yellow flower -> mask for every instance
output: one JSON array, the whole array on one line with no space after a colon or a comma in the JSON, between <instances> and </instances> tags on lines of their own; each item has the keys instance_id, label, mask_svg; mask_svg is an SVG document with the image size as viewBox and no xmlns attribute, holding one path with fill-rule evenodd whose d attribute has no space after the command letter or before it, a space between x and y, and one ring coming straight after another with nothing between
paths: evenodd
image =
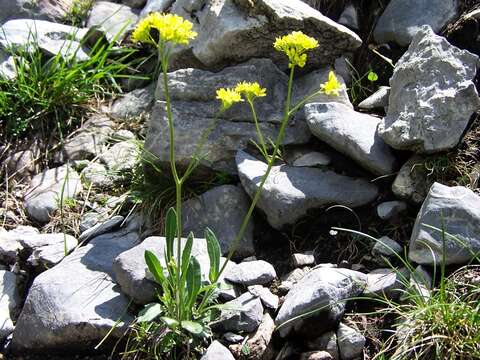
<instances>
[{"instance_id":1,"label":"yellow flower","mask_svg":"<svg viewBox=\"0 0 480 360\"><path fill-rule=\"evenodd\" d=\"M241 98L241 94L234 90L234 89L225 88L221 88L216 91L217 96L216 98L222 101L222 110L226 110L231 107L234 103L241 102L244 100Z\"/></svg>"},{"instance_id":2,"label":"yellow flower","mask_svg":"<svg viewBox=\"0 0 480 360\"><path fill-rule=\"evenodd\" d=\"M132 40L135 42L139 42L148 43L157 46L157 36L160 41L169 42L182 45L187 45L191 39L193 39L197 36L196 32L192 31L193 24L179 16L174 14L160 14L158 11L150 14L145 18L139 22L132 34Z\"/></svg>"},{"instance_id":3,"label":"yellow flower","mask_svg":"<svg viewBox=\"0 0 480 360\"><path fill-rule=\"evenodd\" d=\"M340 82L338 80L333 71L330 71L328 81L323 84L320 85L321 89L325 94L339 96L339 91L341 90L342 86Z\"/></svg>"},{"instance_id":4,"label":"yellow flower","mask_svg":"<svg viewBox=\"0 0 480 360\"><path fill-rule=\"evenodd\" d=\"M295 31L291 33L280 38L277 38L274 44L274 48L278 51L285 53L289 59L289 67L295 66L304 67L307 60L307 56L306 51L314 49L318 47L318 41L313 38L306 35L302 32L298 31Z\"/></svg>"},{"instance_id":5,"label":"yellow flower","mask_svg":"<svg viewBox=\"0 0 480 360\"><path fill-rule=\"evenodd\" d=\"M258 82L241 82L236 85L235 90L237 93L242 94L250 101L254 99L252 98L259 97L265 97L266 95L266 89L261 87Z\"/></svg>"}]
</instances>

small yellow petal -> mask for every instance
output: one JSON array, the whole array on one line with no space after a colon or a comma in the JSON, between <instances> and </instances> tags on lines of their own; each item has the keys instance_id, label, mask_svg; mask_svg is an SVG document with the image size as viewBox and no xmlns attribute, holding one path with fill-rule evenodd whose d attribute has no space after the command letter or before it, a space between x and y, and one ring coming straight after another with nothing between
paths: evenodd
<instances>
[{"instance_id":1,"label":"small yellow petal","mask_svg":"<svg viewBox=\"0 0 480 360\"><path fill-rule=\"evenodd\" d=\"M225 88L221 88L216 91L217 98L216 96L216 98L222 102L222 109L225 110L231 107L234 103L240 102L244 101L243 100L240 93L239 93L233 89Z\"/></svg>"},{"instance_id":2,"label":"small yellow petal","mask_svg":"<svg viewBox=\"0 0 480 360\"><path fill-rule=\"evenodd\" d=\"M338 80L333 71L330 71L329 74L328 81L320 85L321 89L325 94L330 95L339 96L339 92L342 88L342 85Z\"/></svg>"}]
</instances>

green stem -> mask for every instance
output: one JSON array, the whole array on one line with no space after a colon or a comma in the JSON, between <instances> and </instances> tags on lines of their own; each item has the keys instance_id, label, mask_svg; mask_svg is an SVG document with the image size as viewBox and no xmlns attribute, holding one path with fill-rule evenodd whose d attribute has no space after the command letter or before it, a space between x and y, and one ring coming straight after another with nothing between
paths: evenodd
<instances>
[{"instance_id":1,"label":"green stem","mask_svg":"<svg viewBox=\"0 0 480 360\"><path fill-rule=\"evenodd\" d=\"M261 148L263 153L266 158L267 162L268 161L267 156L268 154L266 146L263 135L259 126L258 118L256 113L255 108L251 99L247 98L247 101L250 107L254 121L257 133L260 143Z\"/></svg>"},{"instance_id":2,"label":"green stem","mask_svg":"<svg viewBox=\"0 0 480 360\"><path fill-rule=\"evenodd\" d=\"M321 94L322 92L322 90L317 90L317 91L307 96L296 104L296 105L291 108L289 112L289 116L293 115L296 112L310 100L316 96Z\"/></svg>"},{"instance_id":3,"label":"green stem","mask_svg":"<svg viewBox=\"0 0 480 360\"><path fill-rule=\"evenodd\" d=\"M164 91L168 124L169 128L169 152L171 172L175 183L176 193L176 209L177 231L177 258L176 281L176 288L175 295L178 306L178 320L181 321L182 317L183 289L179 286L181 282L181 278L180 269L182 268L181 259L181 249L182 227L181 201L182 181L179 177L178 174L175 161L175 153L174 144L175 140L174 135L174 130L173 117L171 107L171 100L168 85L168 54L166 54L162 45L159 45L159 56L161 59L163 78Z\"/></svg>"},{"instance_id":4,"label":"green stem","mask_svg":"<svg viewBox=\"0 0 480 360\"><path fill-rule=\"evenodd\" d=\"M290 117L290 108L291 102L294 71L295 67L292 66L289 79L287 97L285 105L284 115L274 146L273 153L270 159L269 158L267 169L261 180L260 184L253 198L252 202L242 223L239 231L233 242L226 259L221 268L217 276L216 282L225 269L228 263L231 259L239 243L243 236L252 214L259 200L265 183L270 173L274 163L280 146L283 141L287 124Z\"/></svg>"}]
</instances>

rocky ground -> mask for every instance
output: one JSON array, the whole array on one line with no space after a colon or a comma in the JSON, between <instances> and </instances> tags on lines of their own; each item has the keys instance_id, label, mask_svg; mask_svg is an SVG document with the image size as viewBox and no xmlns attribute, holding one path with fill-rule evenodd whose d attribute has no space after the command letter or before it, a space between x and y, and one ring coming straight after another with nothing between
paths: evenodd
<instances>
[{"instance_id":1,"label":"rocky ground","mask_svg":"<svg viewBox=\"0 0 480 360\"><path fill-rule=\"evenodd\" d=\"M178 166L185 165L193 154L197 142L218 109L215 90L242 81L258 81L269 94L256 103L263 134L272 138L278 134L287 87L287 63L271 47L275 38L293 30L303 30L321 43L295 80L294 103L326 81L332 68L344 87L337 98L320 95L310 100L290 122L282 148L282 160L272 169L252 220L222 280L228 286L220 294L221 301L241 307L242 311L224 311L211 327L216 335L201 359L372 359L393 320L365 316L364 303L350 298L383 296L398 301L406 277L428 294L435 285L433 265L443 258L450 272L478 260L480 249L480 201L478 183L480 175L478 71L480 6L476 1L444 0L339 1L261 0L152 0L94 1L79 21L69 21L74 0L25 2L0 0L0 77L11 79L19 76L12 64L11 45L27 45L34 27L40 51L53 55L65 50L65 42L81 48L73 54L82 62L89 56L84 40L93 33L119 46L130 46L129 35L137 22L152 11L170 11L192 21L199 36L185 49L176 51L168 78L175 122ZM17 139L1 134L0 154L2 186L0 216L0 337L4 359L71 359L120 357L130 325L142 306L156 299L156 286L144 264L144 250L164 254L163 214L173 200L173 184L169 178L168 127L165 111L165 91L161 83L130 79L122 84L124 92L111 100L97 99L88 104L82 120L64 139L47 139L28 133ZM223 114L205 144L205 156L188 187L183 207L184 233L192 231L198 238L192 251L207 274L208 254L202 235L207 226L216 233L225 257L267 166L249 141L257 135L247 107L239 103ZM352 229L367 233L380 241L341 231L332 227ZM139 71L147 74L153 65L146 60ZM460 241L442 238L441 228ZM399 258L411 263L415 271L408 271ZM321 309L303 318L297 316L316 309ZM366 79L371 70L379 80Z\"/></svg>"}]
</instances>

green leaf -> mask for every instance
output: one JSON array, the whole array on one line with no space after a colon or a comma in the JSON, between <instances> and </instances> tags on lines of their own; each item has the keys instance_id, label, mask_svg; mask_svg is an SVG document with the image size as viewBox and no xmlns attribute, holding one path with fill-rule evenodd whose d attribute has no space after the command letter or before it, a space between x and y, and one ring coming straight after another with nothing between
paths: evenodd
<instances>
[{"instance_id":1,"label":"green leaf","mask_svg":"<svg viewBox=\"0 0 480 360\"><path fill-rule=\"evenodd\" d=\"M200 323L192 321L182 321L181 323L181 327L191 333L195 335L199 335L202 334L203 330L203 326Z\"/></svg>"},{"instance_id":2,"label":"green leaf","mask_svg":"<svg viewBox=\"0 0 480 360\"><path fill-rule=\"evenodd\" d=\"M163 311L161 304L157 303L149 303L151 304L147 304L139 313L139 316L137 317L136 322L150 322L159 316Z\"/></svg>"},{"instance_id":3,"label":"green leaf","mask_svg":"<svg viewBox=\"0 0 480 360\"><path fill-rule=\"evenodd\" d=\"M193 244L193 234L191 231L187 239L186 243L182 251L182 262L181 266L182 282L181 286L183 287L184 285L188 269L190 262L191 252Z\"/></svg>"},{"instance_id":4,"label":"green leaf","mask_svg":"<svg viewBox=\"0 0 480 360\"><path fill-rule=\"evenodd\" d=\"M246 356L250 355L250 348L248 344L247 343L243 344L243 345L241 349L242 354Z\"/></svg>"},{"instance_id":5,"label":"green leaf","mask_svg":"<svg viewBox=\"0 0 480 360\"><path fill-rule=\"evenodd\" d=\"M201 288L201 270L200 265L198 261L195 257L190 257L190 264L188 268L187 276L186 280L188 297L187 298L187 302L186 306L192 308L195 302L199 292Z\"/></svg>"},{"instance_id":6,"label":"green leaf","mask_svg":"<svg viewBox=\"0 0 480 360\"><path fill-rule=\"evenodd\" d=\"M157 282L162 286L166 285L166 280L164 275L162 266L160 262L154 253L148 250L146 250L144 254L146 264L147 264L149 270L152 274Z\"/></svg>"},{"instance_id":7,"label":"green leaf","mask_svg":"<svg viewBox=\"0 0 480 360\"><path fill-rule=\"evenodd\" d=\"M166 217L166 225L165 234L167 247L167 251L166 255L167 257L166 262L168 263L173 256L174 252L174 240L177 234L177 222L176 213L173 207L168 209Z\"/></svg>"},{"instance_id":8,"label":"green leaf","mask_svg":"<svg viewBox=\"0 0 480 360\"><path fill-rule=\"evenodd\" d=\"M161 317L161 319L169 328L174 329L178 327L179 323L178 321L172 318L166 317Z\"/></svg>"},{"instance_id":9,"label":"green leaf","mask_svg":"<svg viewBox=\"0 0 480 360\"><path fill-rule=\"evenodd\" d=\"M369 81L374 82L378 80L378 76L375 72L371 71L369 72L367 77Z\"/></svg>"},{"instance_id":10,"label":"green leaf","mask_svg":"<svg viewBox=\"0 0 480 360\"><path fill-rule=\"evenodd\" d=\"M210 265L209 278L210 282L212 283L216 282L218 276L220 264L220 246L218 240L212 230L211 231L208 227L205 232L206 242L207 240L207 248L210 261Z\"/></svg>"}]
</instances>

